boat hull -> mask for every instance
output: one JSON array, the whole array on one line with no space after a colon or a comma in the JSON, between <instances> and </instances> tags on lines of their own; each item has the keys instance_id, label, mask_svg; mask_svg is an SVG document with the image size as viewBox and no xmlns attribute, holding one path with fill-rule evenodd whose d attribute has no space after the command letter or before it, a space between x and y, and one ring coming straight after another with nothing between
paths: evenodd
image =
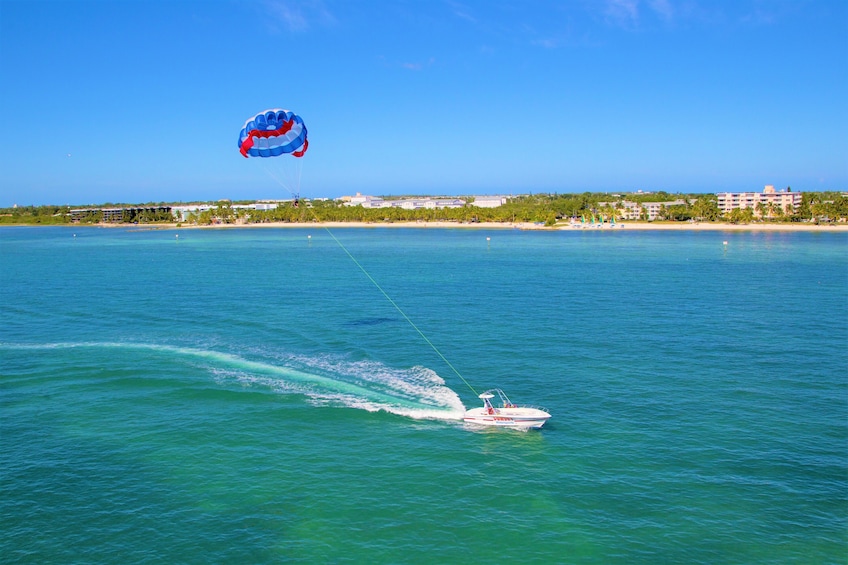
<instances>
[{"instance_id":1,"label":"boat hull","mask_svg":"<svg viewBox=\"0 0 848 565\"><path fill-rule=\"evenodd\" d=\"M531 408L500 408L489 411L484 408L475 408L467 411L464 417L464 422L476 425L514 428L529 429L536 429L541 428L550 417L550 414L542 410Z\"/></svg>"}]
</instances>

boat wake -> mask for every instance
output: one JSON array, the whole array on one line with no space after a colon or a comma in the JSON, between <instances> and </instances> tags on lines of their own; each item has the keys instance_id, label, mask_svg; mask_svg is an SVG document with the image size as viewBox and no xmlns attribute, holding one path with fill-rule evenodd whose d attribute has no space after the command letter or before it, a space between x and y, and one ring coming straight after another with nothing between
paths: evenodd
<instances>
[{"instance_id":1,"label":"boat wake","mask_svg":"<svg viewBox=\"0 0 848 565\"><path fill-rule=\"evenodd\" d=\"M248 352L251 357L263 357L267 359L254 360L241 355L206 349L134 342L84 342L26 345L0 344L0 349L76 349L81 348L104 349L141 350L179 357L206 370L221 384L237 383L244 387L261 387L279 394L294 394L303 396L315 406L338 406L365 410L373 412L380 411L417 419L461 420L466 410L458 395L432 370L422 367L399 369L371 361L353 362L339 358L270 354L264 351Z\"/></svg>"}]
</instances>

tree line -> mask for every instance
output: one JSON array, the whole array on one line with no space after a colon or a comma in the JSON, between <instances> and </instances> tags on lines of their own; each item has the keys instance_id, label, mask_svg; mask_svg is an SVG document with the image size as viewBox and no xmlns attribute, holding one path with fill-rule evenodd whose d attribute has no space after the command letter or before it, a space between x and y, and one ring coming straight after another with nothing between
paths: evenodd
<instances>
[{"instance_id":1,"label":"tree line","mask_svg":"<svg viewBox=\"0 0 848 565\"><path fill-rule=\"evenodd\" d=\"M463 197L467 204L458 208L425 209L381 208L373 209L347 205L335 200L317 200L282 203L272 210L258 210L234 207L230 201L220 201L208 210L190 215L186 221L198 225L285 222L409 222L414 221L543 223L553 227L557 222L594 217L620 220L624 202L668 202L668 206L661 206L658 219L664 221L727 221L737 223L749 223L754 221L783 222L831 222L848 220L848 198L837 192L804 192L797 211L785 211L778 205L758 204L756 209L746 208L733 210L730 214L721 214L715 194L671 194L666 192L619 195L586 192L581 194L539 194L514 197L497 208L479 208L473 205L474 197ZM24 206L12 208L0 208L0 224L34 224L51 225L72 223L69 206ZM174 223L174 217L164 210L123 210L120 223ZM79 223L96 224L103 221L102 211L92 210L79 217ZM646 220L647 216L643 208L641 219Z\"/></svg>"}]
</instances>

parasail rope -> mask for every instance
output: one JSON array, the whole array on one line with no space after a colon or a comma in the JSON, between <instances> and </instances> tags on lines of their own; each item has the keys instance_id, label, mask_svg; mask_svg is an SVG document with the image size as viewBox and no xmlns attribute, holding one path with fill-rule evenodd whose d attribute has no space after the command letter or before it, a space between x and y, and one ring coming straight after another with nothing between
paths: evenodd
<instances>
[{"instance_id":1,"label":"parasail rope","mask_svg":"<svg viewBox=\"0 0 848 565\"><path fill-rule=\"evenodd\" d=\"M421 337L433 350L439 357L462 381L476 396L480 396L474 388L462 375L458 370L441 352L414 322L369 273L364 267L333 233L326 225L321 226L351 260L362 272L371 283L375 286L386 299ZM299 198L300 174L301 169L298 168L297 183L298 193L296 194L267 167L265 167L266 172L279 184L289 192L295 199ZM316 221L321 222L313 208L312 213Z\"/></svg>"},{"instance_id":2,"label":"parasail rope","mask_svg":"<svg viewBox=\"0 0 848 565\"><path fill-rule=\"evenodd\" d=\"M450 362L422 331L407 315L401 308L380 285L332 232L329 228L323 226L324 229L368 279L382 294L388 301L447 365L469 388L476 396L480 396L473 387ZM313 209L313 213L318 221L317 215Z\"/></svg>"},{"instance_id":3,"label":"parasail rope","mask_svg":"<svg viewBox=\"0 0 848 565\"><path fill-rule=\"evenodd\" d=\"M302 165L298 162L296 172L291 175L287 175L279 170L275 170L263 161L263 168L268 175L278 184L288 191L295 199L299 198L299 191L301 176ZM296 187L297 193L291 189L293 184L295 189ZM287 178L292 175L295 178Z\"/></svg>"}]
</instances>

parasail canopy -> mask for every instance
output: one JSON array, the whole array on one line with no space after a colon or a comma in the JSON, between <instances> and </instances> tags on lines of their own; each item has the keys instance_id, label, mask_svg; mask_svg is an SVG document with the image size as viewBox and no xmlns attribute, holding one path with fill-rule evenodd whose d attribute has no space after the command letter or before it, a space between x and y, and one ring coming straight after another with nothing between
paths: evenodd
<instances>
[{"instance_id":1,"label":"parasail canopy","mask_svg":"<svg viewBox=\"0 0 848 565\"><path fill-rule=\"evenodd\" d=\"M243 126L239 135L238 145L241 153L244 157L274 157L289 154L295 157L302 157L308 148L307 129L302 119L292 112L282 109L268 109L248 119Z\"/></svg>"}]
</instances>

